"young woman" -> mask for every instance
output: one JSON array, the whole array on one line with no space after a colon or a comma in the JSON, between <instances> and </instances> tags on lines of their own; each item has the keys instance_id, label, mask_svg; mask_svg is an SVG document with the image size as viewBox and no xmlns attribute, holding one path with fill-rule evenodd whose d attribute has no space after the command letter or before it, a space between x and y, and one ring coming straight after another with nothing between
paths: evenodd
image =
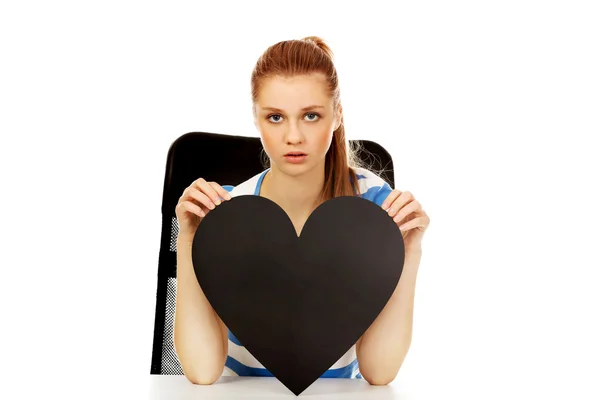
<instances>
[{"instance_id":1,"label":"young woman","mask_svg":"<svg viewBox=\"0 0 600 400\"><path fill-rule=\"evenodd\" d=\"M191 250L194 234L203 217L220 204L238 195L252 194L265 197L275 202L288 214L298 234L314 209L332 197L356 195L374 202L386 210L402 232L405 244L405 263L400 283L387 305L364 335L323 377L362 378L374 385L387 384L395 378L408 351L411 341L414 291L417 271L421 256L421 240L430 220L417 200L407 191L394 190L379 176L358 164L356 156L350 152L345 135L337 74L329 47L319 37L308 37L301 40L282 41L268 48L258 61L251 78L254 121L269 161L269 168L236 187L224 186L199 178L184 191L176 208L179 230L177 241L178 282L175 321L175 347L185 375L192 383L211 384L223 375L270 376L269 372L238 342L211 307L195 278L191 257Z\"/></svg>"}]
</instances>

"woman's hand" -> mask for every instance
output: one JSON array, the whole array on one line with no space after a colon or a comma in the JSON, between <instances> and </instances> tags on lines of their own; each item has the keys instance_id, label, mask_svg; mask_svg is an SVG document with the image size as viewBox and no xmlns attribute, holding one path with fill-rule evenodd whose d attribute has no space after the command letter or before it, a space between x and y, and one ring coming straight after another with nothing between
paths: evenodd
<instances>
[{"instance_id":1,"label":"woman's hand","mask_svg":"<svg viewBox=\"0 0 600 400\"><path fill-rule=\"evenodd\" d=\"M395 188L389 195L383 203L382 208L388 212L401 231L403 236L406 254L416 253L420 253L422 249L421 245L425 230L429 227L430 219L420 204L409 191L401 192Z\"/></svg>"},{"instance_id":2,"label":"woman's hand","mask_svg":"<svg viewBox=\"0 0 600 400\"><path fill-rule=\"evenodd\" d=\"M199 178L186 188L181 196L175 209L178 223L179 224L178 241L191 245L195 234L199 224L209 211L221 204L221 199L230 200L231 196L227 191L215 182L208 182L202 178Z\"/></svg>"}]
</instances>

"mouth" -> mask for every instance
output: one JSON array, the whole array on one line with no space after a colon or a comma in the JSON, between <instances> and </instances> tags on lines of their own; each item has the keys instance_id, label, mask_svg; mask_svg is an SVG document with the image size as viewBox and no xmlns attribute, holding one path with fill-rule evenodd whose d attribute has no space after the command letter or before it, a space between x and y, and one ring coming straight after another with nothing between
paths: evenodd
<instances>
[{"instance_id":1,"label":"mouth","mask_svg":"<svg viewBox=\"0 0 600 400\"><path fill-rule=\"evenodd\" d=\"M293 151L285 154L284 158L288 163L295 164L300 164L305 162L307 158L307 154L302 152L297 151Z\"/></svg>"},{"instance_id":2,"label":"mouth","mask_svg":"<svg viewBox=\"0 0 600 400\"><path fill-rule=\"evenodd\" d=\"M298 152L290 152L285 154L285 157L301 157L306 156L306 153Z\"/></svg>"}]
</instances>

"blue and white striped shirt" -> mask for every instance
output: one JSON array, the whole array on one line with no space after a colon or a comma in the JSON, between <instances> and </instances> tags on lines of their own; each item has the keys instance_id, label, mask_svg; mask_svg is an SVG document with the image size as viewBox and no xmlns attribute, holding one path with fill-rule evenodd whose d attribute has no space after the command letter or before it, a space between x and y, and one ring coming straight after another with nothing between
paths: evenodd
<instances>
[{"instance_id":1,"label":"blue and white striped shirt","mask_svg":"<svg viewBox=\"0 0 600 400\"><path fill-rule=\"evenodd\" d=\"M265 376L272 377L271 373L243 346L229 330L229 351L222 376ZM359 187L361 197L369 200L381 206L392 190L388 183L368 169L356 168ZM359 369L355 345L323 374L321 378L347 378L362 379ZM222 185L233 197L241 195L259 195L263 179L268 169L236 186Z\"/></svg>"}]
</instances>

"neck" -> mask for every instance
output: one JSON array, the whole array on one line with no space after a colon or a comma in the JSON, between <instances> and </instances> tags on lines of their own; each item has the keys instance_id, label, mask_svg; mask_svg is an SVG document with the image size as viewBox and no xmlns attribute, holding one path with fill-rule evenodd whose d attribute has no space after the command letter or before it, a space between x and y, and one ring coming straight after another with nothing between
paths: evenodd
<instances>
[{"instance_id":1,"label":"neck","mask_svg":"<svg viewBox=\"0 0 600 400\"><path fill-rule=\"evenodd\" d=\"M261 195L274 201L288 213L292 219L301 218L307 218L310 214L318 205L318 201L324 181L324 168L316 168L299 176L293 176L287 175L276 169L271 168L264 178L261 190Z\"/></svg>"}]
</instances>

